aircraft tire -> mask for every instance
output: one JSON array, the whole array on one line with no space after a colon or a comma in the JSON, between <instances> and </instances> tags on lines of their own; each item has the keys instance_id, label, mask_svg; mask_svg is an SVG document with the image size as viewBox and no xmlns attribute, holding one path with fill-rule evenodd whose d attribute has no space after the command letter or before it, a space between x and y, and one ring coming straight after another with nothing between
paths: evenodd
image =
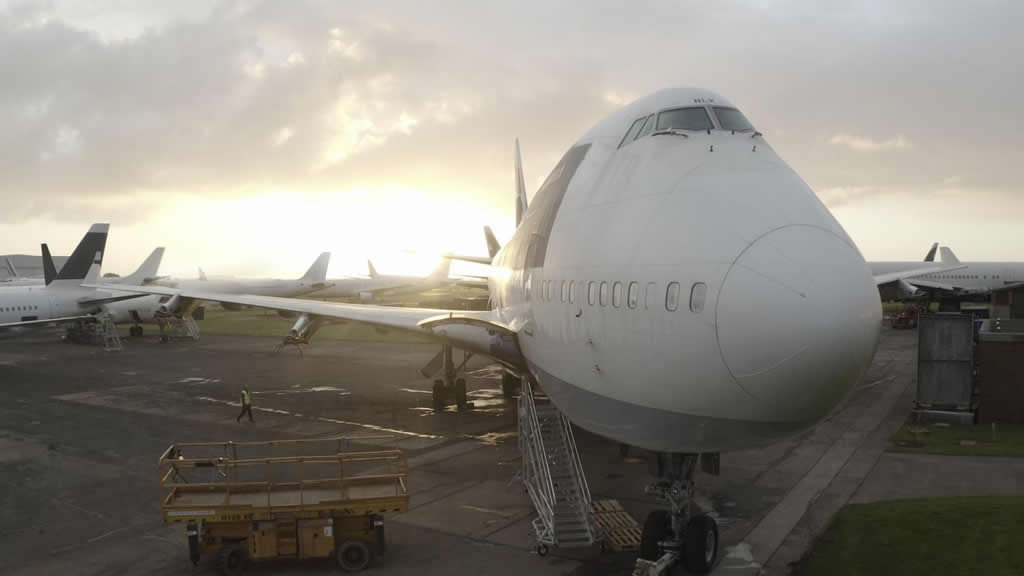
<instances>
[{"instance_id":1,"label":"aircraft tire","mask_svg":"<svg viewBox=\"0 0 1024 576\"><path fill-rule=\"evenodd\" d=\"M662 555L662 551L659 545L661 541L665 540L670 536L672 531L669 510L659 509L650 512L645 520L641 536L640 549L640 557L646 560L655 561Z\"/></svg>"},{"instance_id":2,"label":"aircraft tire","mask_svg":"<svg viewBox=\"0 0 1024 576\"><path fill-rule=\"evenodd\" d=\"M435 412L442 412L445 407L445 403L444 399L445 393L443 380L434 380L432 394L433 408Z\"/></svg>"},{"instance_id":3,"label":"aircraft tire","mask_svg":"<svg viewBox=\"0 0 1024 576\"><path fill-rule=\"evenodd\" d=\"M466 379L458 378L455 382L455 392L457 408L461 410L468 408Z\"/></svg>"},{"instance_id":4,"label":"aircraft tire","mask_svg":"<svg viewBox=\"0 0 1024 576\"><path fill-rule=\"evenodd\" d=\"M683 555L685 565L691 573L704 574L710 572L714 565L718 549L718 532L715 520L706 514L701 514L691 518L687 525L684 535Z\"/></svg>"}]
</instances>

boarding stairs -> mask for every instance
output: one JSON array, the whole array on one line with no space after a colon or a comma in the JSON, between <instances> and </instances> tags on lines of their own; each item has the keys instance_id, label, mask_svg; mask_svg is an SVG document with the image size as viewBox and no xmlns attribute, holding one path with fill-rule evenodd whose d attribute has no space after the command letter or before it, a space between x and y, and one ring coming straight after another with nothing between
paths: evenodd
<instances>
[{"instance_id":1,"label":"boarding stairs","mask_svg":"<svg viewBox=\"0 0 1024 576\"><path fill-rule=\"evenodd\" d=\"M535 398L529 381L524 378L519 401L519 441L523 464L522 479L538 514L533 523L539 554L546 554L549 545L566 548L589 546L601 539L601 531L595 521L591 506L591 497L574 439L571 423L550 401L542 397Z\"/></svg>"},{"instance_id":2,"label":"boarding stairs","mask_svg":"<svg viewBox=\"0 0 1024 576\"><path fill-rule=\"evenodd\" d=\"M200 329L196 320L189 315L185 315L180 318L173 316L167 318L165 322L170 332L169 336L175 338L189 338L195 341L200 340Z\"/></svg>"},{"instance_id":3,"label":"boarding stairs","mask_svg":"<svg viewBox=\"0 0 1024 576\"><path fill-rule=\"evenodd\" d=\"M122 350L122 346L117 328L110 313L106 313L101 315L101 327L103 338L105 351L118 351Z\"/></svg>"}]
</instances>

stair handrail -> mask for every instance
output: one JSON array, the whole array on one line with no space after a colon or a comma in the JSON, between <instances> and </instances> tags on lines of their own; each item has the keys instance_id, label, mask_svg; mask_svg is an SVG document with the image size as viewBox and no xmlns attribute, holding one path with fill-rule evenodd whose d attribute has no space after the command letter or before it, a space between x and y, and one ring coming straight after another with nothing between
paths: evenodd
<instances>
[{"instance_id":1,"label":"stair handrail","mask_svg":"<svg viewBox=\"0 0 1024 576\"><path fill-rule=\"evenodd\" d=\"M524 464L524 476L523 480L528 490L535 501L535 505L539 503L538 510L546 526L551 527L554 521L554 502L556 498L553 483L540 429L539 419L537 415L531 386L528 379L523 379L520 398L520 402L523 408L521 417L527 418L527 427L530 437L525 443L528 453L528 457ZM540 469L531 475L528 468L531 462ZM534 486L530 479L535 481L539 486Z\"/></svg>"},{"instance_id":2,"label":"stair handrail","mask_svg":"<svg viewBox=\"0 0 1024 576\"><path fill-rule=\"evenodd\" d=\"M582 496L583 502L586 506L585 514L590 514L591 498L589 488L579 455L575 440L571 422L564 415L560 413L560 418L567 444L573 471L577 478L582 489Z\"/></svg>"}]
</instances>

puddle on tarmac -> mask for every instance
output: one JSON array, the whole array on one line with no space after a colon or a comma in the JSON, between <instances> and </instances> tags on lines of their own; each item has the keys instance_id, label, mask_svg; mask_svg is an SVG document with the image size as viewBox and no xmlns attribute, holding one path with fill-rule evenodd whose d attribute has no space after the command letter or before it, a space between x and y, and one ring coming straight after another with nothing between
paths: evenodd
<instances>
[{"instance_id":1,"label":"puddle on tarmac","mask_svg":"<svg viewBox=\"0 0 1024 576\"><path fill-rule=\"evenodd\" d=\"M515 431L509 431L505 432L494 432L486 433L481 435L469 436L485 445L492 446L497 446L508 440L517 438L518 433Z\"/></svg>"},{"instance_id":2,"label":"puddle on tarmac","mask_svg":"<svg viewBox=\"0 0 1024 576\"><path fill-rule=\"evenodd\" d=\"M209 384L213 384L221 382L221 379L217 378L189 377L169 383L172 384L186 384L190 385Z\"/></svg>"},{"instance_id":3,"label":"puddle on tarmac","mask_svg":"<svg viewBox=\"0 0 1024 576\"><path fill-rule=\"evenodd\" d=\"M340 396L344 396L352 394L347 389L329 386L317 386L306 388L298 387L301 385L295 385L287 389L282 389L258 391L253 391L253 395L269 395L280 396L296 394L301 394L317 392L335 392Z\"/></svg>"},{"instance_id":4,"label":"puddle on tarmac","mask_svg":"<svg viewBox=\"0 0 1024 576\"><path fill-rule=\"evenodd\" d=\"M314 420L331 423L359 427L372 430L397 434L411 437L427 439L438 439L443 437L438 435L424 434L363 423L338 419L323 417L308 417ZM252 406L253 411L278 414L302 418L307 418L304 414L260 406ZM240 402L227 401L205 396L201 396L194 399L198 400L236 407L240 407Z\"/></svg>"},{"instance_id":5,"label":"puddle on tarmac","mask_svg":"<svg viewBox=\"0 0 1024 576\"><path fill-rule=\"evenodd\" d=\"M465 374L474 378L495 379L501 380L505 371L499 364L493 364L470 372L466 372Z\"/></svg>"},{"instance_id":6,"label":"puddle on tarmac","mask_svg":"<svg viewBox=\"0 0 1024 576\"><path fill-rule=\"evenodd\" d=\"M397 390L413 393L431 394L433 392L430 390L422 390L406 388L400 388Z\"/></svg>"}]
</instances>

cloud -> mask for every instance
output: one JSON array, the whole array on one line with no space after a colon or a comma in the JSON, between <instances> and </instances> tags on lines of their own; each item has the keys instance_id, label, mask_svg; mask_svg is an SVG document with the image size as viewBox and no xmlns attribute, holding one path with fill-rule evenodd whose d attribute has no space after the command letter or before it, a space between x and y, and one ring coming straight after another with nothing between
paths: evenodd
<instances>
[{"instance_id":1,"label":"cloud","mask_svg":"<svg viewBox=\"0 0 1024 576\"><path fill-rule=\"evenodd\" d=\"M911 148L912 144L904 135L900 134L892 138L885 140L874 140L869 138L853 136L847 133L838 133L830 139L829 144L845 146L856 151L867 152L874 152L907 149Z\"/></svg>"}]
</instances>

